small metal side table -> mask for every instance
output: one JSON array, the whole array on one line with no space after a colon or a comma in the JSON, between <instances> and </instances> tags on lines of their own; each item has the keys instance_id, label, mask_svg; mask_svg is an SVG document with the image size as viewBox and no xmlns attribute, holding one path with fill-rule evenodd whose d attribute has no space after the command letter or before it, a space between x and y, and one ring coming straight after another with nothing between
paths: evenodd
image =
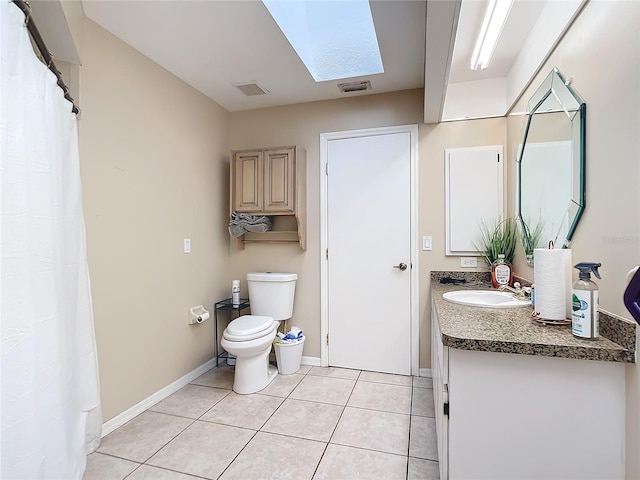
<instances>
[{"instance_id":1,"label":"small metal side table","mask_svg":"<svg viewBox=\"0 0 640 480\"><path fill-rule=\"evenodd\" d=\"M227 311L227 323L232 320L232 312L237 312L236 318L239 317L242 311L250 307L249 299L240 299L239 305L233 306L231 297L226 299L219 301L214 304L214 313L215 335L215 345L216 367L219 367L219 359L227 359L229 354L225 351L221 352L219 351L218 328L218 311Z\"/></svg>"}]
</instances>

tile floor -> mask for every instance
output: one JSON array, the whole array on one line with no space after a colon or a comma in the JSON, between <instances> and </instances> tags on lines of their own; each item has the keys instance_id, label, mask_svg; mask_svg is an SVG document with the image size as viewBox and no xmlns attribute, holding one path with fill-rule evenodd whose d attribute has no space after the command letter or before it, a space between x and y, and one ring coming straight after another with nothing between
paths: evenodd
<instances>
[{"instance_id":1,"label":"tile floor","mask_svg":"<svg viewBox=\"0 0 640 480\"><path fill-rule=\"evenodd\" d=\"M83 480L126 480L263 479L328 479L332 480L363 479L438 479L438 468L432 385L430 378L411 377L345 369L302 366L296 374L278 376L265 390L251 395L237 395L232 391L233 367L221 366L211 370L102 439L99 449L88 457L87 468Z\"/></svg>"}]
</instances>

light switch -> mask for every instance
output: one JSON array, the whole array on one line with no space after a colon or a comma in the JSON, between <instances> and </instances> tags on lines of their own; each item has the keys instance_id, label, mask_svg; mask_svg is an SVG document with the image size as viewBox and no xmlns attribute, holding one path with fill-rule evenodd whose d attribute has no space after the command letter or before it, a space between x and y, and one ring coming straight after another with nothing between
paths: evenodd
<instances>
[{"instance_id":1,"label":"light switch","mask_svg":"<svg viewBox=\"0 0 640 480\"><path fill-rule=\"evenodd\" d=\"M422 250L425 251L432 250L432 237L430 236L423 236L422 246Z\"/></svg>"},{"instance_id":2,"label":"light switch","mask_svg":"<svg viewBox=\"0 0 640 480\"><path fill-rule=\"evenodd\" d=\"M191 253L191 239L189 238L185 238L183 242L183 252L186 254Z\"/></svg>"}]
</instances>

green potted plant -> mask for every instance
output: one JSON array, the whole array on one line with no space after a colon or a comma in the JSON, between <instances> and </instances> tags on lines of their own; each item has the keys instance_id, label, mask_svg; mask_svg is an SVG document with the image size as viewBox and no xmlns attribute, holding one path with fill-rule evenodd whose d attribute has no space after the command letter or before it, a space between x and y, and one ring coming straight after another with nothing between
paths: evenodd
<instances>
[{"instance_id":1,"label":"green potted plant","mask_svg":"<svg viewBox=\"0 0 640 480\"><path fill-rule=\"evenodd\" d=\"M481 222L479 226L480 232L478 240L474 243L479 252L489 267L498 259L498 255L505 254L505 261L510 264L513 264L515 253L517 237L517 226L515 220L511 218L503 220L500 219Z\"/></svg>"},{"instance_id":2,"label":"green potted plant","mask_svg":"<svg viewBox=\"0 0 640 480\"><path fill-rule=\"evenodd\" d=\"M533 259L534 249L542 247L542 238L544 231L544 221L540 219L532 229L528 224L521 220L520 225L520 234L527 264L533 267Z\"/></svg>"}]
</instances>

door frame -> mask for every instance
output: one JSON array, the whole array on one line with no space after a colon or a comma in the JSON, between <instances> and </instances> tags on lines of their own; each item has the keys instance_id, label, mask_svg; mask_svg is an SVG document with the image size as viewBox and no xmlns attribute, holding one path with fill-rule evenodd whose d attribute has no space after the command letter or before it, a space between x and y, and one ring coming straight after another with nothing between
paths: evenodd
<instances>
[{"instance_id":1,"label":"door frame","mask_svg":"<svg viewBox=\"0 0 640 480\"><path fill-rule=\"evenodd\" d=\"M419 375L419 333L418 310L419 302L418 279L419 268L418 261L418 245L417 238L418 216L418 124L410 125L375 128L325 133L320 133L320 242L321 286L320 290L321 345L320 354L321 366L329 366L329 350L326 340L329 328L328 306L329 302L328 293L328 261L326 253L328 246L328 188L327 175L328 149L329 141L343 139L402 133L410 133L410 274L410 295L411 375Z\"/></svg>"}]
</instances>

